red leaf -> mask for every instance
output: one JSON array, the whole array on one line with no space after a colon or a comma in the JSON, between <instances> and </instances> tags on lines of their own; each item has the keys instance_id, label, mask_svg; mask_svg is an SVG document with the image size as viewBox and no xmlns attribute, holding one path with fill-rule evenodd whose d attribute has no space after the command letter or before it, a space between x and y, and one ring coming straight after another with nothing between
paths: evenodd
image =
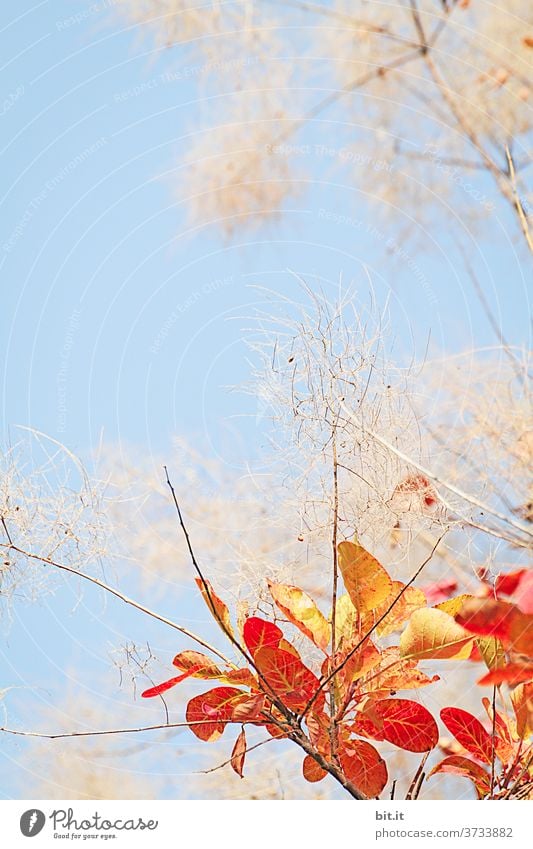
<instances>
[{"instance_id":1,"label":"red leaf","mask_svg":"<svg viewBox=\"0 0 533 849\"><path fill-rule=\"evenodd\" d=\"M288 652L279 649L266 647L258 650L255 655L255 662L260 673L269 688L269 692L275 695L289 708L297 711L304 709L320 687L320 683L314 674L296 657ZM320 709L326 699L321 691L315 702L316 709Z\"/></svg>"},{"instance_id":2,"label":"red leaf","mask_svg":"<svg viewBox=\"0 0 533 849\"><path fill-rule=\"evenodd\" d=\"M533 571L528 571L522 578L518 587L514 595L514 600L520 610L525 614L533 614Z\"/></svg>"},{"instance_id":3,"label":"red leaf","mask_svg":"<svg viewBox=\"0 0 533 849\"><path fill-rule=\"evenodd\" d=\"M528 572L524 568L510 573L498 575L495 581L495 587L496 593L510 596L514 594L520 584L522 577Z\"/></svg>"},{"instance_id":4,"label":"red leaf","mask_svg":"<svg viewBox=\"0 0 533 849\"><path fill-rule=\"evenodd\" d=\"M361 740L348 741L344 746L339 748L339 759L344 775L351 782L368 798L374 798L379 796L387 783L388 777L386 764L378 752L371 744Z\"/></svg>"},{"instance_id":5,"label":"red leaf","mask_svg":"<svg viewBox=\"0 0 533 849\"><path fill-rule=\"evenodd\" d=\"M303 764L303 775L306 780L311 783L316 783L321 781L327 776L327 772L309 755L305 757Z\"/></svg>"},{"instance_id":6,"label":"red leaf","mask_svg":"<svg viewBox=\"0 0 533 849\"><path fill-rule=\"evenodd\" d=\"M533 657L533 615L522 612L517 606L507 602L490 599L468 599L454 618L466 629L474 634L492 636L501 639L503 643L511 647L516 651L527 656Z\"/></svg>"},{"instance_id":7,"label":"red leaf","mask_svg":"<svg viewBox=\"0 0 533 849\"><path fill-rule=\"evenodd\" d=\"M247 722L261 720L261 715L265 705L265 696L259 693L248 697L239 702L233 711L233 719L242 722Z\"/></svg>"},{"instance_id":8,"label":"red leaf","mask_svg":"<svg viewBox=\"0 0 533 849\"><path fill-rule=\"evenodd\" d=\"M248 696L238 689L230 687L217 687L190 700L187 706L186 719L190 726L192 732L200 739L207 742L211 742L219 738L223 733L228 722L232 721L235 707L243 700L243 695L247 700Z\"/></svg>"},{"instance_id":9,"label":"red leaf","mask_svg":"<svg viewBox=\"0 0 533 849\"><path fill-rule=\"evenodd\" d=\"M512 686L524 682L533 681L533 665L525 665L517 663L511 663L504 667L493 670L488 673L480 679L477 683L482 686L493 685L499 685L505 682Z\"/></svg>"},{"instance_id":10,"label":"red leaf","mask_svg":"<svg viewBox=\"0 0 533 849\"><path fill-rule=\"evenodd\" d=\"M253 657L257 651L263 648L277 648L280 642L283 638L283 633L279 627L272 623L257 617L249 617L245 622L243 628L243 638L250 653Z\"/></svg>"},{"instance_id":11,"label":"red leaf","mask_svg":"<svg viewBox=\"0 0 533 849\"><path fill-rule=\"evenodd\" d=\"M426 585L421 588L426 597L427 601L429 605L435 605L449 598L458 588L458 582L454 579L445 579L443 580Z\"/></svg>"},{"instance_id":12,"label":"red leaf","mask_svg":"<svg viewBox=\"0 0 533 849\"><path fill-rule=\"evenodd\" d=\"M245 758L247 747L245 731L243 729L238 736L231 755L231 766L240 778L244 778L243 773Z\"/></svg>"},{"instance_id":13,"label":"red leaf","mask_svg":"<svg viewBox=\"0 0 533 849\"><path fill-rule=\"evenodd\" d=\"M438 727L430 712L423 706L415 701L403 699L389 699L374 703L370 718L377 718L381 727L383 739L405 750L418 753L430 751L437 745L439 736Z\"/></svg>"},{"instance_id":14,"label":"red leaf","mask_svg":"<svg viewBox=\"0 0 533 849\"><path fill-rule=\"evenodd\" d=\"M428 779L432 776L438 773L447 773L466 777L473 781L477 792L478 798L481 799L490 792L490 777L481 766L467 758L462 756L455 755L446 758L437 765L428 775Z\"/></svg>"},{"instance_id":15,"label":"red leaf","mask_svg":"<svg viewBox=\"0 0 533 849\"><path fill-rule=\"evenodd\" d=\"M452 734L464 748L478 759L488 764L492 764L493 752L492 738L478 719L468 712L458 708L451 707L441 710L441 719Z\"/></svg>"},{"instance_id":16,"label":"red leaf","mask_svg":"<svg viewBox=\"0 0 533 849\"><path fill-rule=\"evenodd\" d=\"M198 667L191 667L191 669L182 675L171 679L145 691L141 694L142 698L152 698L158 696L176 686L177 684L190 677L197 671Z\"/></svg>"}]
</instances>

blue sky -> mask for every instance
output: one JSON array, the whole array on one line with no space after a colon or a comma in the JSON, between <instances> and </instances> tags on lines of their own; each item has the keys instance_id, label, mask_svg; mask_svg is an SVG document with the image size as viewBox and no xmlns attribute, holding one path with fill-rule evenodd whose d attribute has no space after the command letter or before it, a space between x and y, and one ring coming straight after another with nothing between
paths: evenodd
<instances>
[{"instance_id":1,"label":"blue sky","mask_svg":"<svg viewBox=\"0 0 533 849\"><path fill-rule=\"evenodd\" d=\"M415 265L391 257L385 242L398 236L394 230L371 234L369 211L360 192L344 179L333 179L322 164L314 162L314 184L288 207L281 221L253 232L241 231L229 243L212 227L189 233L185 208L174 195L170 176L202 104L195 80L161 81L171 61L179 68L180 52L156 51L132 29L109 21L105 2L21 2L1 5L0 30L2 135L0 268L2 281L1 334L3 440L18 441L17 425L29 425L60 440L87 460L102 437L111 442L121 439L164 456L174 434L183 434L218 454L255 454L262 438L253 400L225 388L247 380L249 367L243 329L263 296L258 286L301 298L294 270L312 283L334 289L340 279L356 281L362 300L367 300L367 267L379 300L392 293L391 310L398 336L399 356L412 355L411 324L417 352L422 355L429 333L436 350L453 353L471 345L494 345L494 338L464 272L449 223L430 233L434 246L423 253L406 243L404 248ZM526 343L529 330L524 255L513 217L498 203L497 212L474 239L463 233L463 242L507 337L517 344ZM69 664L85 655L69 641L72 596L67 588L43 607L21 609L2 648L9 648L8 681L18 666L31 673ZM93 598L74 631L81 641L90 632L101 601ZM0 773L0 796L9 797L10 768ZM136 630L131 620L117 612L116 626ZM98 637L97 668L110 633ZM419 283L422 275L428 282L431 298Z\"/></svg>"}]
</instances>

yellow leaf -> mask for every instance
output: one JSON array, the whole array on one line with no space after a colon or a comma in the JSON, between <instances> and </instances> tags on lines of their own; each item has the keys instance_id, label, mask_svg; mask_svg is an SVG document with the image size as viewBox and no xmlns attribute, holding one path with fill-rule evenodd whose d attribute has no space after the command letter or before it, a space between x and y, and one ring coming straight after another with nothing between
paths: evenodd
<instances>
[{"instance_id":1,"label":"yellow leaf","mask_svg":"<svg viewBox=\"0 0 533 849\"><path fill-rule=\"evenodd\" d=\"M484 637L479 636L476 640L477 645L485 663L489 670L500 669L506 665L506 658L502 643L496 638L488 636Z\"/></svg>"},{"instance_id":2,"label":"yellow leaf","mask_svg":"<svg viewBox=\"0 0 533 849\"><path fill-rule=\"evenodd\" d=\"M331 641L331 630L328 622L311 597L297 587L289 585L280 584L269 581L269 589L274 600L279 609L286 615L290 622L294 625L320 648L325 650Z\"/></svg>"},{"instance_id":3,"label":"yellow leaf","mask_svg":"<svg viewBox=\"0 0 533 849\"><path fill-rule=\"evenodd\" d=\"M376 608L390 595L392 588L392 581L388 574L381 564L359 544L346 541L341 543L338 547L339 559L339 566L346 590L359 615L363 615Z\"/></svg>"},{"instance_id":4,"label":"yellow leaf","mask_svg":"<svg viewBox=\"0 0 533 849\"><path fill-rule=\"evenodd\" d=\"M419 609L413 613L406 629L400 639L400 652L403 657L414 659L466 659L470 655L474 637L456 623L454 619L446 612L433 608Z\"/></svg>"},{"instance_id":5,"label":"yellow leaf","mask_svg":"<svg viewBox=\"0 0 533 849\"><path fill-rule=\"evenodd\" d=\"M459 596L449 599L435 606L435 609L441 610L453 617L461 610L464 602L474 597L468 594L464 594Z\"/></svg>"},{"instance_id":6,"label":"yellow leaf","mask_svg":"<svg viewBox=\"0 0 533 849\"><path fill-rule=\"evenodd\" d=\"M357 632L357 612L352 603L347 593L341 595L337 598L336 609L336 640L339 647L341 640L345 643L350 643Z\"/></svg>"}]
</instances>

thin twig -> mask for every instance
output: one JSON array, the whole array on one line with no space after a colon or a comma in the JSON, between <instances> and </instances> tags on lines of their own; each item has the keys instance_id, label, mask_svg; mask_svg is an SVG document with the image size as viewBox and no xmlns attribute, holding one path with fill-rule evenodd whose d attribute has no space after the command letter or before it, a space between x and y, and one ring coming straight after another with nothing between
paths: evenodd
<instances>
[{"instance_id":1,"label":"thin twig","mask_svg":"<svg viewBox=\"0 0 533 849\"><path fill-rule=\"evenodd\" d=\"M430 753L425 753L417 770L414 776L405 798L408 800L412 800L417 797L415 795L418 787L418 792L420 792L421 778L423 782L424 772L423 774L424 767L426 763Z\"/></svg>"},{"instance_id":2,"label":"thin twig","mask_svg":"<svg viewBox=\"0 0 533 849\"><path fill-rule=\"evenodd\" d=\"M232 668L236 668L225 656L210 644L192 632L169 619L148 608L97 578L91 576L65 564L59 563L43 556L26 551L13 544L0 543L1 547L17 552L26 557L54 567L90 582L118 598L126 604L135 608L145 614L180 632L217 656Z\"/></svg>"},{"instance_id":3,"label":"thin twig","mask_svg":"<svg viewBox=\"0 0 533 849\"><path fill-rule=\"evenodd\" d=\"M505 151L508 163L510 179L512 190L514 203L526 241L531 252L533 253L533 239L529 228L529 224L518 192L514 162L508 146L506 144Z\"/></svg>"}]
</instances>

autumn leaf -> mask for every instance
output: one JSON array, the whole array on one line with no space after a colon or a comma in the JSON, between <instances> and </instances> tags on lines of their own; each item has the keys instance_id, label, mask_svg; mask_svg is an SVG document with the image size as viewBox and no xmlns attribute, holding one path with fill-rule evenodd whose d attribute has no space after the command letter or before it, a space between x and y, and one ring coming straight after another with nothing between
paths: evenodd
<instances>
[{"instance_id":1,"label":"autumn leaf","mask_svg":"<svg viewBox=\"0 0 533 849\"><path fill-rule=\"evenodd\" d=\"M243 728L238 736L232 751L230 763L232 768L241 779L244 777L243 774L244 765L247 748L246 737L244 729Z\"/></svg>"},{"instance_id":2,"label":"autumn leaf","mask_svg":"<svg viewBox=\"0 0 533 849\"><path fill-rule=\"evenodd\" d=\"M193 677L203 679L214 679L219 678L224 674L219 668L211 659L199 652L190 650L177 654L173 661L173 665L184 672L189 672Z\"/></svg>"},{"instance_id":3,"label":"autumn leaf","mask_svg":"<svg viewBox=\"0 0 533 849\"><path fill-rule=\"evenodd\" d=\"M315 761L315 759L308 755L304 758L302 770L304 778L311 783L316 783L321 781L327 776L327 772Z\"/></svg>"},{"instance_id":4,"label":"autumn leaf","mask_svg":"<svg viewBox=\"0 0 533 849\"><path fill-rule=\"evenodd\" d=\"M265 708L266 698L263 693L257 693L239 701L233 709L233 720L243 722L257 722L263 719L262 714Z\"/></svg>"},{"instance_id":5,"label":"autumn leaf","mask_svg":"<svg viewBox=\"0 0 533 849\"><path fill-rule=\"evenodd\" d=\"M357 627L357 621L358 619L357 612L348 594L344 593L337 598L336 609L336 640L338 647L343 643L350 643L354 637L358 636Z\"/></svg>"},{"instance_id":6,"label":"autumn leaf","mask_svg":"<svg viewBox=\"0 0 533 849\"><path fill-rule=\"evenodd\" d=\"M456 616L456 621L469 631L480 636L492 636L500 639L504 645L523 655L533 657L533 615L524 613L515 605L507 602L491 599L471 599L465 602Z\"/></svg>"},{"instance_id":7,"label":"autumn leaf","mask_svg":"<svg viewBox=\"0 0 533 849\"><path fill-rule=\"evenodd\" d=\"M426 607L426 599L424 593L419 589L411 586L404 590L405 585L401 582L393 581L390 595L379 606L364 617L362 629L363 633L367 633L370 629L384 614L396 598L397 600L392 609L376 628L376 632L379 637L384 637L400 629L403 624L407 621L415 610ZM403 589L402 595L397 598Z\"/></svg>"},{"instance_id":8,"label":"autumn leaf","mask_svg":"<svg viewBox=\"0 0 533 849\"><path fill-rule=\"evenodd\" d=\"M465 601L474 598L471 594L463 594L446 600L435 605L435 608L449 614L450 616L454 617L461 609Z\"/></svg>"},{"instance_id":9,"label":"autumn leaf","mask_svg":"<svg viewBox=\"0 0 533 849\"><path fill-rule=\"evenodd\" d=\"M142 698L152 698L161 695L175 686L193 675L196 671L196 667L191 667L188 671L180 676L175 677L151 688L144 691L141 695Z\"/></svg>"},{"instance_id":10,"label":"autumn leaf","mask_svg":"<svg viewBox=\"0 0 533 849\"><path fill-rule=\"evenodd\" d=\"M517 663L510 663L504 667L492 670L480 679L477 683L482 686L495 685L497 686L503 683L513 686L524 682L533 681L533 665L524 665Z\"/></svg>"},{"instance_id":11,"label":"autumn leaf","mask_svg":"<svg viewBox=\"0 0 533 849\"><path fill-rule=\"evenodd\" d=\"M311 741L318 752L323 755L328 755L331 751L330 728L330 719L324 711L311 710L306 716L306 724L309 732L309 736Z\"/></svg>"},{"instance_id":12,"label":"autumn leaf","mask_svg":"<svg viewBox=\"0 0 533 849\"><path fill-rule=\"evenodd\" d=\"M346 590L357 612L362 615L376 608L391 594L392 582L388 574L381 564L359 544L346 541L338 545L339 566Z\"/></svg>"},{"instance_id":13,"label":"autumn leaf","mask_svg":"<svg viewBox=\"0 0 533 849\"><path fill-rule=\"evenodd\" d=\"M429 605L436 605L448 599L452 593L456 591L458 586L458 581L454 578L452 579L445 579L425 585L421 589Z\"/></svg>"},{"instance_id":14,"label":"autumn leaf","mask_svg":"<svg viewBox=\"0 0 533 849\"><path fill-rule=\"evenodd\" d=\"M335 677L335 682L341 696L344 697L350 685L363 677L380 663L381 653L369 639L366 639L355 652L353 647L347 646L343 651L338 653L333 657L328 657L322 665L321 672L324 677L329 676L334 669L340 668Z\"/></svg>"},{"instance_id":15,"label":"autumn leaf","mask_svg":"<svg viewBox=\"0 0 533 849\"><path fill-rule=\"evenodd\" d=\"M513 598L518 608L525 614L533 614L533 572L528 570L526 574L522 576L519 586L514 594Z\"/></svg>"},{"instance_id":16,"label":"autumn leaf","mask_svg":"<svg viewBox=\"0 0 533 849\"><path fill-rule=\"evenodd\" d=\"M388 779L387 766L378 751L370 744L362 740L350 740L339 747L339 760L345 777L368 798L374 798L380 795L387 783Z\"/></svg>"},{"instance_id":17,"label":"autumn leaf","mask_svg":"<svg viewBox=\"0 0 533 849\"><path fill-rule=\"evenodd\" d=\"M243 629L243 639L252 657L254 657L255 653L262 648L277 648L280 642L283 638L283 633L279 627L268 621L254 616L247 619L244 624Z\"/></svg>"},{"instance_id":18,"label":"autumn leaf","mask_svg":"<svg viewBox=\"0 0 533 849\"><path fill-rule=\"evenodd\" d=\"M214 591L209 581L196 578L196 583L199 588L203 598L209 609L212 614L224 633L228 635L234 636L230 618L229 611L226 605L218 596Z\"/></svg>"},{"instance_id":19,"label":"autumn leaf","mask_svg":"<svg viewBox=\"0 0 533 849\"><path fill-rule=\"evenodd\" d=\"M388 696L399 690L416 689L426 686L439 680L438 674L430 677L418 669L416 660L401 658L397 647L392 646L382 651L380 668L372 670L372 674L359 684L359 692L370 693L375 696L379 693L383 693Z\"/></svg>"},{"instance_id":20,"label":"autumn leaf","mask_svg":"<svg viewBox=\"0 0 533 849\"><path fill-rule=\"evenodd\" d=\"M515 687L511 694L511 699L516 719L518 733L521 739L525 739L528 735L533 734L533 682L524 682Z\"/></svg>"},{"instance_id":21,"label":"autumn leaf","mask_svg":"<svg viewBox=\"0 0 533 849\"><path fill-rule=\"evenodd\" d=\"M505 653L501 641L493 637L480 637L476 639L475 644L479 650L480 654L489 670L496 670L502 668L506 663Z\"/></svg>"},{"instance_id":22,"label":"autumn leaf","mask_svg":"<svg viewBox=\"0 0 533 849\"><path fill-rule=\"evenodd\" d=\"M478 759L488 764L492 764L493 754L492 738L478 719L468 712L458 708L450 707L441 710L441 719L454 737L467 751Z\"/></svg>"},{"instance_id":23,"label":"autumn leaf","mask_svg":"<svg viewBox=\"0 0 533 849\"><path fill-rule=\"evenodd\" d=\"M190 700L186 710L186 719L190 726L192 732L201 740L208 742L212 742L218 739L223 733L228 722L232 721L234 709L243 698L248 698L241 690L224 686L215 688Z\"/></svg>"},{"instance_id":24,"label":"autumn leaf","mask_svg":"<svg viewBox=\"0 0 533 849\"><path fill-rule=\"evenodd\" d=\"M411 700L399 699L390 699L371 703L370 718L380 730L381 735L379 739L385 740L405 750L418 753L430 751L437 745L439 737L438 727L430 712L422 705Z\"/></svg>"},{"instance_id":25,"label":"autumn leaf","mask_svg":"<svg viewBox=\"0 0 533 849\"><path fill-rule=\"evenodd\" d=\"M275 603L291 623L301 631L316 645L324 651L331 641L331 629L329 624L310 596L295 586L280 584L269 581L268 586Z\"/></svg>"},{"instance_id":26,"label":"autumn leaf","mask_svg":"<svg viewBox=\"0 0 533 849\"><path fill-rule=\"evenodd\" d=\"M467 777L473 782L479 799L484 798L490 791L490 777L486 771L478 764L466 757L455 755L446 758L434 767L428 775L427 780L437 773L444 773Z\"/></svg>"},{"instance_id":27,"label":"autumn leaf","mask_svg":"<svg viewBox=\"0 0 533 849\"><path fill-rule=\"evenodd\" d=\"M518 588L522 579L527 573L527 569L520 569L509 573L498 575L495 580L495 590L497 595L504 594L502 595L512 596Z\"/></svg>"},{"instance_id":28,"label":"autumn leaf","mask_svg":"<svg viewBox=\"0 0 533 849\"><path fill-rule=\"evenodd\" d=\"M237 669L226 671L220 676L220 680L224 680L224 682L237 685L245 686L258 689L259 683L257 679L248 668L244 668L242 669Z\"/></svg>"},{"instance_id":29,"label":"autumn leaf","mask_svg":"<svg viewBox=\"0 0 533 849\"><path fill-rule=\"evenodd\" d=\"M414 659L465 659L470 655L473 637L459 625L455 621L448 613L435 608L419 609L413 613L406 629L400 637L400 652L403 657Z\"/></svg>"},{"instance_id":30,"label":"autumn leaf","mask_svg":"<svg viewBox=\"0 0 533 849\"><path fill-rule=\"evenodd\" d=\"M493 710L492 701L485 697L483 697L482 702L492 727L494 727L495 735L494 741L497 754L501 761L505 764L509 763L514 757L516 748L511 731L508 717L502 715L497 711Z\"/></svg>"},{"instance_id":31,"label":"autumn leaf","mask_svg":"<svg viewBox=\"0 0 533 849\"><path fill-rule=\"evenodd\" d=\"M296 711L304 709L319 689L320 683L314 674L302 663L300 659L288 652L275 648L264 647L256 651L254 658L258 671L269 689L276 696L289 708ZM321 691L315 703L318 710L325 700L324 693Z\"/></svg>"}]
</instances>

